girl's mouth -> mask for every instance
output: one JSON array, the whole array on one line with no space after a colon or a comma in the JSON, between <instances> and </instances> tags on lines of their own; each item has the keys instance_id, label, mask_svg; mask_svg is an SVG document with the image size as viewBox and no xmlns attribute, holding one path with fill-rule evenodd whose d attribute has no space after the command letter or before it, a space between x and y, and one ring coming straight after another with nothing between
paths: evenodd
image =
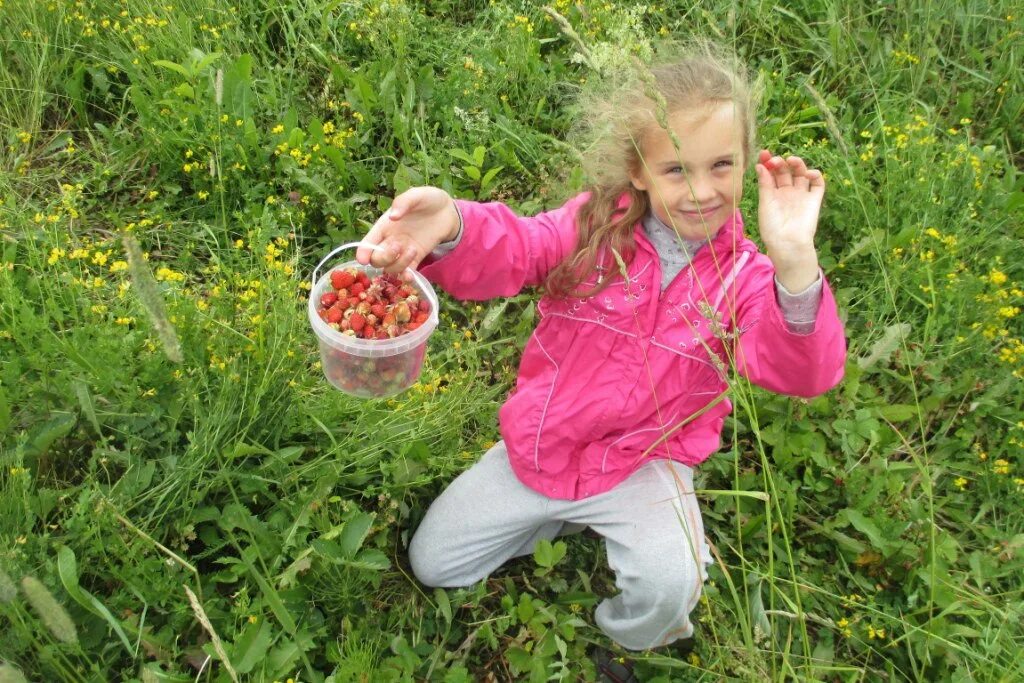
<instances>
[{"instance_id":1,"label":"girl's mouth","mask_svg":"<svg viewBox=\"0 0 1024 683\"><path fill-rule=\"evenodd\" d=\"M697 220L706 219L716 213L722 206L715 206L717 207L703 208L701 210L687 211L681 211L680 213L687 218L691 220Z\"/></svg>"}]
</instances>

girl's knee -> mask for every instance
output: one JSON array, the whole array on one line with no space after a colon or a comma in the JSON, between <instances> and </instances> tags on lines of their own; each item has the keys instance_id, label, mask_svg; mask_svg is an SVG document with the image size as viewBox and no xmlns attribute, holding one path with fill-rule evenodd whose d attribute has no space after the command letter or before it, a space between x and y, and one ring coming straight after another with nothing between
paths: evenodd
<instances>
[{"instance_id":1,"label":"girl's knee","mask_svg":"<svg viewBox=\"0 0 1024 683\"><path fill-rule=\"evenodd\" d=\"M421 533L422 529L413 536L408 549L408 554L412 572L419 582L429 587L446 587L448 578L444 560L446 554L435 544L424 538L426 534Z\"/></svg>"}]
</instances>

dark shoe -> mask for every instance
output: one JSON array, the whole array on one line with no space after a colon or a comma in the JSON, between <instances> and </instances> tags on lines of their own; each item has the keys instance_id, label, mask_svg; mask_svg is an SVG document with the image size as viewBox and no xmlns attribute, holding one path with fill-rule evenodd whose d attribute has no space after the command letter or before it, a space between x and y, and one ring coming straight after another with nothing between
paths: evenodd
<instances>
[{"instance_id":1,"label":"dark shoe","mask_svg":"<svg viewBox=\"0 0 1024 683\"><path fill-rule=\"evenodd\" d=\"M639 683L639 679L635 675L633 668L633 662L610 651L603 648L596 648L592 656L594 661L598 676L597 680L603 683Z\"/></svg>"}]
</instances>

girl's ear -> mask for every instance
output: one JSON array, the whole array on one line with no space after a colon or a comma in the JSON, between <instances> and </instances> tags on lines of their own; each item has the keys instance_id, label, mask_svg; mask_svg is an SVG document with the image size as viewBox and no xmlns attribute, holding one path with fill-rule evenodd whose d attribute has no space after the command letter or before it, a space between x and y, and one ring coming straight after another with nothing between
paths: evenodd
<instances>
[{"instance_id":1,"label":"girl's ear","mask_svg":"<svg viewBox=\"0 0 1024 683\"><path fill-rule=\"evenodd\" d=\"M633 160L629 169L629 175L632 186L639 191L647 191L647 186L640 160Z\"/></svg>"}]
</instances>

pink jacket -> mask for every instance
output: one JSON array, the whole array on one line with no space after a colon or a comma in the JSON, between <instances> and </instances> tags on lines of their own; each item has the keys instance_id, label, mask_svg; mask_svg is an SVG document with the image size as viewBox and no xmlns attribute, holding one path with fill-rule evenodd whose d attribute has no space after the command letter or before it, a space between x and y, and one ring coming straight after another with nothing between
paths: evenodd
<instances>
[{"instance_id":1,"label":"pink jacket","mask_svg":"<svg viewBox=\"0 0 1024 683\"><path fill-rule=\"evenodd\" d=\"M516 386L498 414L512 469L527 486L552 498L579 499L605 492L629 476L647 458L670 458L692 466L708 458L720 445L720 434L732 404L722 396L728 387L730 358L740 374L770 391L806 397L822 394L842 379L847 346L833 296L826 282L813 331L805 336L789 332L776 300L773 265L742 232L742 219L738 210L662 293L659 258L639 222L635 230L637 249L625 279L615 270L604 273L613 283L593 297L558 300L544 295L536 306L541 320L523 351ZM559 208L531 218L519 217L501 203L457 202L465 221L461 241L451 253L420 266L422 274L458 299L482 300L518 294L524 287L541 284L550 270L569 254L576 242L575 213L588 197L583 193ZM697 303L706 302L719 314L729 340L714 332Z\"/></svg>"}]
</instances>

